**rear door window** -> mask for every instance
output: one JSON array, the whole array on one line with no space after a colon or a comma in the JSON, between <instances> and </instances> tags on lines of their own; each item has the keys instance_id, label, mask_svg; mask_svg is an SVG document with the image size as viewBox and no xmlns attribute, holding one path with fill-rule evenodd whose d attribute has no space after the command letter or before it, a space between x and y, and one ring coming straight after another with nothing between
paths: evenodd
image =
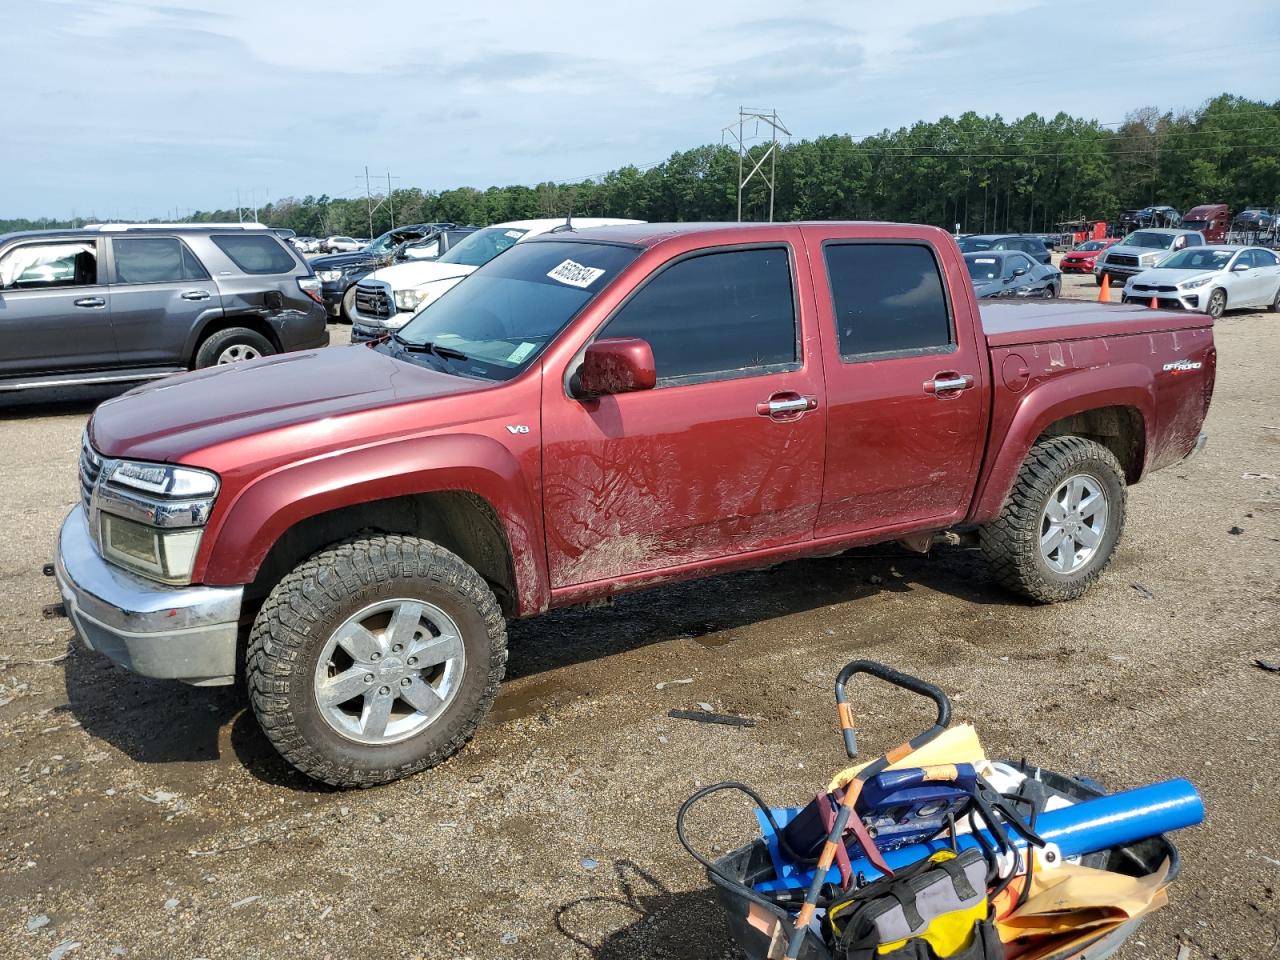
<instances>
[{"instance_id":1,"label":"rear door window","mask_svg":"<svg viewBox=\"0 0 1280 960\"><path fill-rule=\"evenodd\" d=\"M677 261L653 276L610 320L600 337L638 337L651 344L660 385L754 376L794 367L799 360L795 302L789 253L784 246L708 253Z\"/></svg>"},{"instance_id":2,"label":"rear door window","mask_svg":"<svg viewBox=\"0 0 1280 960\"><path fill-rule=\"evenodd\" d=\"M159 237L112 238L116 284L176 282L209 278L207 273L183 243L175 238Z\"/></svg>"},{"instance_id":3,"label":"rear door window","mask_svg":"<svg viewBox=\"0 0 1280 960\"><path fill-rule=\"evenodd\" d=\"M90 239L23 244L10 250L0 258L0 289L39 289L96 285L98 281L97 253L96 242Z\"/></svg>"},{"instance_id":4,"label":"rear door window","mask_svg":"<svg viewBox=\"0 0 1280 960\"><path fill-rule=\"evenodd\" d=\"M939 266L931 248L924 244L836 243L825 244L824 253L841 356L848 363L887 356L950 351L954 344L952 324Z\"/></svg>"},{"instance_id":5,"label":"rear door window","mask_svg":"<svg viewBox=\"0 0 1280 960\"><path fill-rule=\"evenodd\" d=\"M211 236L212 241L239 269L248 274L263 275L291 273L299 264L273 235L228 234Z\"/></svg>"}]
</instances>

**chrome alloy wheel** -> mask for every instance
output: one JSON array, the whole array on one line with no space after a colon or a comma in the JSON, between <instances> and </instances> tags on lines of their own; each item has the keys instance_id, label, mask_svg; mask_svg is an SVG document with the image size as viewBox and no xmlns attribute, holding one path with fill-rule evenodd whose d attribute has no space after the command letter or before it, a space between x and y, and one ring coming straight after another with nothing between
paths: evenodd
<instances>
[{"instance_id":1,"label":"chrome alloy wheel","mask_svg":"<svg viewBox=\"0 0 1280 960\"><path fill-rule=\"evenodd\" d=\"M442 714L457 694L465 667L465 651L459 627L443 610L433 604L411 599L388 599L371 604L353 614L332 634L320 655L314 675L314 695L322 716L335 731L354 742L372 745L385 745L403 741L422 731Z\"/></svg>"},{"instance_id":2,"label":"chrome alloy wheel","mask_svg":"<svg viewBox=\"0 0 1280 960\"><path fill-rule=\"evenodd\" d=\"M262 354L252 345L240 343L233 343L222 350L218 356L216 363L220 365L246 360L259 358Z\"/></svg>"},{"instance_id":3,"label":"chrome alloy wheel","mask_svg":"<svg viewBox=\"0 0 1280 960\"><path fill-rule=\"evenodd\" d=\"M1108 520L1108 502L1101 483L1090 475L1078 474L1069 477L1060 484L1049 499L1041 516L1040 529L1040 548L1042 557L1051 571L1065 575L1073 573L1088 563L1096 553L1105 534Z\"/></svg>"}]
</instances>

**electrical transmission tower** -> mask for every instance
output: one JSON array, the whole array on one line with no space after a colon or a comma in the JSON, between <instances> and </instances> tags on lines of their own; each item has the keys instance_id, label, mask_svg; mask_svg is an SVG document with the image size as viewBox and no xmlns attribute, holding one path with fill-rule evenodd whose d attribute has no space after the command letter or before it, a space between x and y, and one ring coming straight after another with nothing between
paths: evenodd
<instances>
[{"instance_id":1,"label":"electrical transmission tower","mask_svg":"<svg viewBox=\"0 0 1280 960\"><path fill-rule=\"evenodd\" d=\"M384 203L388 203L391 222L391 228L394 229L395 223L392 181L401 178L392 176L388 171L385 175L387 183L387 192L385 197L372 193L369 169L366 164L363 178L365 183L369 236L374 237L373 224L373 215ZM358 182L360 177L356 176Z\"/></svg>"},{"instance_id":2,"label":"electrical transmission tower","mask_svg":"<svg viewBox=\"0 0 1280 960\"><path fill-rule=\"evenodd\" d=\"M730 139L737 144L738 152L737 221L742 222L743 191L757 172L769 188L769 201L768 220L772 223L774 212L776 174L776 157L779 145L779 133L790 138L790 132L780 120L775 109L740 107L737 122L726 126L722 131L722 145ZM743 173L748 155L748 143L760 140L760 124L768 125L768 147L744 178ZM748 123L755 123L751 135L747 137L746 130ZM768 173L764 172L766 160L768 164Z\"/></svg>"}]
</instances>

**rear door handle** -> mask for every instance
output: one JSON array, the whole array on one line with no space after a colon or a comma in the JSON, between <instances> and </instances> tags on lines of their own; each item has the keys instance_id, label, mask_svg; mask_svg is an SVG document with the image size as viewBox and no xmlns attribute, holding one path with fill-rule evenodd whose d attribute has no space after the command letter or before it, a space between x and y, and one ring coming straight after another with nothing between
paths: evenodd
<instances>
[{"instance_id":1,"label":"rear door handle","mask_svg":"<svg viewBox=\"0 0 1280 960\"><path fill-rule=\"evenodd\" d=\"M106 303L105 299L101 297L86 297L78 299L73 302L75 306L86 308L97 308L104 307Z\"/></svg>"},{"instance_id":2,"label":"rear door handle","mask_svg":"<svg viewBox=\"0 0 1280 960\"><path fill-rule=\"evenodd\" d=\"M972 388L976 383L974 375L946 372L937 374L932 380L925 382L923 386L926 393L942 396L954 395L964 390Z\"/></svg>"},{"instance_id":3,"label":"rear door handle","mask_svg":"<svg viewBox=\"0 0 1280 960\"><path fill-rule=\"evenodd\" d=\"M185 291L180 295L182 299L193 301L205 300L210 298L210 293L205 290L200 290L189 290Z\"/></svg>"},{"instance_id":4,"label":"rear door handle","mask_svg":"<svg viewBox=\"0 0 1280 960\"><path fill-rule=\"evenodd\" d=\"M817 398L810 396L805 396L790 392L774 394L766 401L758 403L756 408L759 415L779 420L786 420L795 419L804 413L817 408Z\"/></svg>"}]
</instances>

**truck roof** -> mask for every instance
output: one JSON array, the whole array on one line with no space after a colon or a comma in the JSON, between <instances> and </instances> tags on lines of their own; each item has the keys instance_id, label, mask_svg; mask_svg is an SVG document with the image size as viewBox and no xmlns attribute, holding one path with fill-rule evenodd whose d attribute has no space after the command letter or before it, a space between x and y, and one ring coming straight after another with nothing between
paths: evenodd
<instances>
[{"instance_id":1,"label":"truck roof","mask_svg":"<svg viewBox=\"0 0 1280 960\"><path fill-rule=\"evenodd\" d=\"M562 241L568 239L605 240L649 247L675 236L722 233L750 234L756 232L773 231L780 227L807 227L829 228L835 226L859 227L863 228L875 226L902 230L904 236L915 236L919 230L935 231L941 235L950 236L940 228L915 225L872 221L797 221L793 222L697 222L637 223L614 226L577 229L571 233L562 232L534 238L527 242L541 240Z\"/></svg>"},{"instance_id":2,"label":"truck roof","mask_svg":"<svg viewBox=\"0 0 1280 960\"><path fill-rule=\"evenodd\" d=\"M1107 305L1094 302L1052 299L1002 302L981 302L980 313L984 332L989 346L1006 346L1066 341L1108 336L1163 332L1212 326L1212 321L1207 315L1193 312L1152 309L1137 304Z\"/></svg>"}]
</instances>

